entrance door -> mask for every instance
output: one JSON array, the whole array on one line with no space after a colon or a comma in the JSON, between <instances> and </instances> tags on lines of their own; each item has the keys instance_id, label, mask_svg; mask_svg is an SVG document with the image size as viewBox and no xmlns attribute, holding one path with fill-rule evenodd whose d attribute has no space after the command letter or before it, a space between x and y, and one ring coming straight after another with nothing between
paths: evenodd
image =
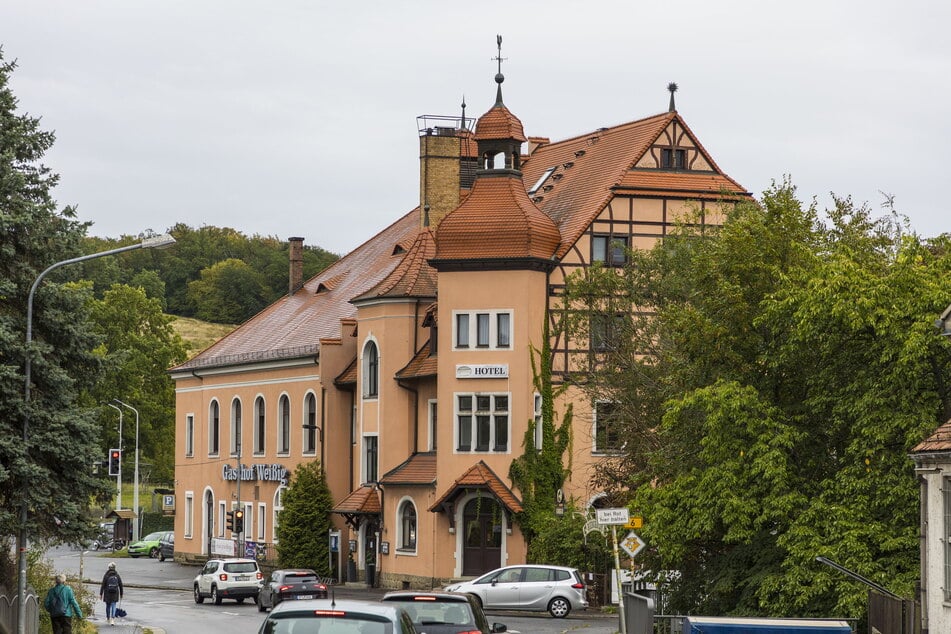
<instances>
[{"instance_id":1,"label":"entrance door","mask_svg":"<svg viewBox=\"0 0 951 634\"><path fill-rule=\"evenodd\" d=\"M379 525L376 519L368 519L365 525L364 538L364 549L366 568L366 582L369 587L375 587L377 584L376 574L377 568L377 555L378 551L377 536L379 529Z\"/></svg>"},{"instance_id":2,"label":"entrance door","mask_svg":"<svg viewBox=\"0 0 951 634\"><path fill-rule=\"evenodd\" d=\"M463 515L463 561L462 572L463 576L477 576L501 566L502 518L502 509L495 500L485 497L480 497L469 501L464 508Z\"/></svg>"}]
</instances>

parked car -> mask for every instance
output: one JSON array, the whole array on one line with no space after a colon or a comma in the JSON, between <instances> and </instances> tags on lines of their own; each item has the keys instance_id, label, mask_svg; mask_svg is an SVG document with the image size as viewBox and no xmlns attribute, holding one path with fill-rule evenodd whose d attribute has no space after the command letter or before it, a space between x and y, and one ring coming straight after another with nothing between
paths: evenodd
<instances>
[{"instance_id":1,"label":"parked car","mask_svg":"<svg viewBox=\"0 0 951 634\"><path fill-rule=\"evenodd\" d=\"M146 555L152 558L158 558L160 553L160 542L170 531L160 531L151 533L128 546L128 552L130 557L135 558Z\"/></svg>"},{"instance_id":2,"label":"parked car","mask_svg":"<svg viewBox=\"0 0 951 634\"><path fill-rule=\"evenodd\" d=\"M159 559L162 563L167 559L172 559L174 556L174 532L170 531L159 541Z\"/></svg>"},{"instance_id":3,"label":"parked car","mask_svg":"<svg viewBox=\"0 0 951 634\"><path fill-rule=\"evenodd\" d=\"M224 598L233 599L241 603L247 598L251 598L256 601L263 578L256 561L252 559L230 558L208 560L194 581L193 589L195 603L202 604L206 597L219 606Z\"/></svg>"},{"instance_id":4,"label":"parked car","mask_svg":"<svg viewBox=\"0 0 951 634\"><path fill-rule=\"evenodd\" d=\"M258 610L262 612L277 605L286 600L302 600L326 598L328 594L327 586L321 582L316 572L309 569L279 569L272 572L269 580L265 581L260 588L257 601Z\"/></svg>"},{"instance_id":5,"label":"parked car","mask_svg":"<svg viewBox=\"0 0 951 634\"><path fill-rule=\"evenodd\" d=\"M476 598L470 594L431 592L393 591L384 595L381 601L397 603L407 612L417 629L428 634L496 634L507 631L507 625L500 623L489 623Z\"/></svg>"},{"instance_id":6,"label":"parked car","mask_svg":"<svg viewBox=\"0 0 951 634\"><path fill-rule=\"evenodd\" d=\"M573 610L586 609L588 605L583 579L577 569L557 566L531 565L519 565L499 568L470 581L451 584L444 591L466 593L475 597L483 608L492 609L547 611L555 618L564 618Z\"/></svg>"},{"instance_id":7,"label":"parked car","mask_svg":"<svg viewBox=\"0 0 951 634\"><path fill-rule=\"evenodd\" d=\"M303 600L280 603L269 613L258 631L259 634L288 634L321 632L337 634L414 634L418 631L405 611L398 605L356 600Z\"/></svg>"}]
</instances>

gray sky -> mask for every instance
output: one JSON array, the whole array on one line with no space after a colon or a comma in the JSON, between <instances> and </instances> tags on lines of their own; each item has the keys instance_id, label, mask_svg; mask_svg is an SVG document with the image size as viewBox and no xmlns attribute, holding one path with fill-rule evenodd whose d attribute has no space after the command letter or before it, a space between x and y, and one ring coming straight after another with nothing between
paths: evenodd
<instances>
[{"instance_id":1,"label":"gray sky","mask_svg":"<svg viewBox=\"0 0 951 634\"><path fill-rule=\"evenodd\" d=\"M934 0L795 1L739 0L659 2L609 1L401 1L92 0L34 0L0 5L0 38L6 59L19 61L11 82L22 111L41 116L44 128L56 131L58 141L44 161L62 176L55 195L61 205L74 204L97 236L164 230L174 224L231 226L248 234L305 237L306 243L344 254L418 203L418 114L458 115L463 94L471 117L483 114L495 100L495 35L503 34L505 104L522 120L527 134L559 139L667 111L667 82L678 82L677 108L722 169L756 195L788 173L802 196L828 207L830 191L879 208L887 192L918 234L928 237L951 231L951 216L945 208L947 143L951 136L951 46L944 31L951 20L951 3Z\"/></svg>"}]
</instances>

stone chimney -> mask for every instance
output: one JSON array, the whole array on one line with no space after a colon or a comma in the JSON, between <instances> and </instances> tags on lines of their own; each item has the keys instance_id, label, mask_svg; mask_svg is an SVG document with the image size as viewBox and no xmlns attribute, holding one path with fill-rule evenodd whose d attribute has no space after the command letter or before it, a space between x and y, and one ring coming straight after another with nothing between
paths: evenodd
<instances>
[{"instance_id":1,"label":"stone chimney","mask_svg":"<svg viewBox=\"0 0 951 634\"><path fill-rule=\"evenodd\" d=\"M459 130L451 127L438 127L421 130L420 137L420 225L435 228L441 219L460 204L460 160L462 136Z\"/></svg>"},{"instance_id":2,"label":"stone chimney","mask_svg":"<svg viewBox=\"0 0 951 634\"><path fill-rule=\"evenodd\" d=\"M303 237L291 237L289 240L289 295L292 295L303 286Z\"/></svg>"}]
</instances>

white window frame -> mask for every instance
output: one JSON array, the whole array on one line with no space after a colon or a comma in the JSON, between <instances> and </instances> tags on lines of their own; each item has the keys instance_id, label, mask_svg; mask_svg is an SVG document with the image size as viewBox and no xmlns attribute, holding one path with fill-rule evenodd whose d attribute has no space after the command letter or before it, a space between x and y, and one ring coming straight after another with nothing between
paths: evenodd
<instances>
[{"instance_id":1,"label":"white window frame","mask_svg":"<svg viewBox=\"0 0 951 634\"><path fill-rule=\"evenodd\" d=\"M220 403L216 397L209 402L208 415L208 455L211 457L216 457L220 455L220 436L221 432L220 415Z\"/></svg>"},{"instance_id":2,"label":"white window frame","mask_svg":"<svg viewBox=\"0 0 951 634\"><path fill-rule=\"evenodd\" d=\"M402 555L416 555L418 550L420 533L419 528L419 512L414 500L410 496L405 496L400 499L396 509L396 550ZM415 538L412 547L404 546L405 533L403 523L403 514L404 510L407 506L412 507L415 514Z\"/></svg>"},{"instance_id":3,"label":"white window frame","mask_svg":"<svg viewBox=\"0 0 951 634\"><path fill-rule=\"evenodd\" d=\"M185 417L185 457L194 457L194 414L189 413Z\"/></svg>"},{"instance_id":4,"label":"white window frame","mask_svg":"<svg viewBox=\"0 0 951 634\"><path fill-rule=\"evenodd\" d=\"M315 456L317 452L317 444L319 439L318 430L305 427L303 425L313 425L318 427L322 426L323 422L318 420L319 408L316 392L308 391L304 398L302 408L303 421L302 430L302 455L307 456ZM311 420L311 413L309 406L312 401L313 405L313 420ZM313 443L309 448L308 445L312 438Z\"/></svg>"},{"instance_id":5,"label":"white window frame","mask_svg":"<svg viewBox=\"0 0 951 634\"><path fill-rule=\"evenodd\" d=\"M227 522L226 519L226 504L224 500L219 500L218 517L218 530L217 537L221 538L225 538L225 530Z\"/></svg>"},{"instance_id":6,"label":"white window frame","mask_svg":"<svg viewBox=\"0 0 951 634\"><path fill-rule=\"evenodd\" d=\"M278 399L277 428L277 438L276 453L280 456L288 456L290 453L290 431L291 409L291 400L287 393L282 393Z\"/></svg>"},{"instance_id":7,"label":"white window frame","mask_svg":"<svg viewBox=\"0 0 951 634\"><path fill-rule=\"evenodd\" d=\"M534 442L537 451L541 451L544 437L543 432L543 402L542 395L536 392L533 394L534 414Z\"/></svg>"},{"instance_id":8,"label":"white window frame","mask_svg":"<svg viewBox=\"0 0 951 634\"><path fill-rule=\"evenodd\" d=\"M194 491L185 491L185 498L184 521L184 538L189 539L193 538L194 506Z\"/></svg>"},{"instance_id":9,"label":"white window frame","mask_svg":"<svg viewBox=\"0 0 951 634\"><path fill-rule=\"evenodd\" d=\"M511 392L459 392L453 394L453 401L454 453L469 454L507 454L511 452L512 440L512 403ZM479 411L488 411L489 420L488 425L489 429L488 448L484 450L475 449L478 445L478 424L477 417ZM503 411L506 418L507 435L505 449L496 449L496 416L502 415ZM469 449L461 448L461 428L463 416L468 416L470 428ZM490 410L478 410L479 397L490 397ZM460 409L461 398L471 397L471 409L464 411ZM503 410L496 409L499 396L507 399L507 408Z\"/></svg>"},{"instance_id":10,"label":"white window frame","mask_svg":"<svg viewBox=\"0 0 951 634\"><path fill-rule=\"evenodd\" d=\"M466 310L452 311L452 350L462 350L490 351L497 350L513 350L514 328L514 309L481 309L477 310ZM508 331L503 338L507 338L507 345L500 344L500 315L508 315ZM484 328L480 327L480 320L488 324L488 344L480 344L480 334L484 334Z\"/></svg>"},{"instance_id":11,"label":"white window frame","mask_svg":"<svg viewBox=\"0 0 951 634\"><path fill-rule=\"evenodd\" d=\"M375 463L375 477L373 482L379 481L380 474L380 451L379 434L375 432L373 433L366 433L363 435L361 457L363 481L365 483L371 482L369 470L368 450L368 438L374 438L376 443L375 448Z\"/></svg>"},{"instance_id":12,"label":"white window frame","mask_svg":"<svg viewBox=\"0 0 951 634\"><path fill-rule=\"evenodd\" d=\"M362 380L361 393L364 400L375 400L379 398L381 369L381 358L380 347L374 339L370 338L365 342L361 356L362 376ZM375 360L372 364L370 361L370 353L371 349L375 354Z\"/></svg>"},{"instance_id":13,"label":"white window frame","mask_svg":"<svg viewBox=\"0 0 951 634\"><path fill-rule=\"evenodd\" d=\"M237 457L241 449L243 421L243 410L242 403L239 397L234 397L231 402L230 413L230 457Z\"/></svg>"},{"instance_id":14,"label":"white window frame","mask_svg":"<svg viewBox=\"0 0 951 634\"><path fill-rule=\"evenodd\" d=\"M438 422L437 411L437 399L429 399L427 403L427 412L428 418L427 425L429 438L428 439L428 451L436 451L437 447Z\"/></svg>"},{"instance_id":15,"label":"white window frame","mask_svg":"<svg viewBox=\"0 0 951 634\"><path fill-rule=\"evenodd\" d=\"M263 456L266 451L266 411L267 407L265 398L261 395L256 395L252 412L253 420L252 424L253 432L253 454L256 456Z\"/></svg>"},{"instance_id":16,"label":"white window frame","mask_svg":"<svg viewBox=\"0 0 951 634\"><path fill-rule=\"evenodd\" d=\"M276 489L273 500L272 525L272 543L277 544L278 542L277 531L279 523L279 515L283 508L283 495L286 488L283 484Z\"/></svg>"},{"instance_id":17,"label":"white window frame","mask_svg":"<svg viewBox=\"0 0 951 634\"><path fill-rule=\"evenodd\" d=\"M265 542L265 534L267 511L267 507L266 503L262 502L258 503L257 526L257 542Z\"/></svg>"},{"instance_id":18,"label":"white window frame","mask_svg":"<svg viewBox=\"0 0 951 634\"><path fill-rule=\"evenodd\" d=\"M244 503L244 515L245 519L242 534L244 541L251 541L250 535L253 535L254 505L251 501ZM243 556L243 547L240 554Z\"/></svg>"}]
</instances>

